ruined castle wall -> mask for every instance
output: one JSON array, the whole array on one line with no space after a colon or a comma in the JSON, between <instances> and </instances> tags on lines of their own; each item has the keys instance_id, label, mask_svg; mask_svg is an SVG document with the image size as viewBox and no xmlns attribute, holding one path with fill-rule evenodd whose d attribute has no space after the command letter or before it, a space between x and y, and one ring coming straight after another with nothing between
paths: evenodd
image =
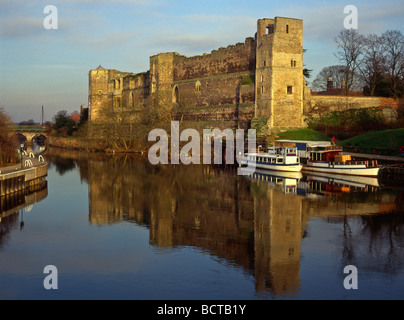
<instances>
[{"instance_id":1,"label":"ruined castle wall","mask_svg":"<svg viewBox=\"0 0 404 320\"><path fill-rule=\"evenodd\" d=\"M247 38L245 42L217 50L212 51L211 54L206 54L189 58L178 55L175 56L174 65L174 74L173 91L174 101L184 107L204 106L208 106L232 104L236 105L240 102L241 92L241 83L243 78L253 77L255 70L255 42L253 38ZM254 93L249 86L247 91L243 87L242 99L244 103L254 103Z\"/></svg>"},{"instance_id":2,"label":"ruined castle wall","mask_svg":"<svg viewBox=\"0 0 404 320\"><path fill-rule=\"evenodd\" d=\"M144 108L146 104L147 98L149 95L149 72L131 75L127 76L123 78L122 101L122 105L127 108L130 109L140 110Z\"/></svg>"},{"instance_id":3,"label":"ruined castle wall","mask_svg":"<svg viewBox=\"0 0 404 320\"><path fill-rule=\"evenodd\" d=\"M89 72L89 117L90 121L100 121L102 117L102 113L105 108L122 107L122 96L124 84L124 78L131 73L125 72L121 72L117 70L111 69L108 70L100 67Z\"/></svg>"}]
</instances>

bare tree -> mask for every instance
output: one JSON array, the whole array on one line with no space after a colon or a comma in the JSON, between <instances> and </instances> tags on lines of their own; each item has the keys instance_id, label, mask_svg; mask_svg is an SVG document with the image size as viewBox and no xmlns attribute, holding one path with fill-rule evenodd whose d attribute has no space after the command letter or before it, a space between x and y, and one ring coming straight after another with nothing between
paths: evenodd
<instances>
[{"instance_id":1,"label":"bare tree","mask_svg":"<svg viewBox=\"0 0 404 320\"><path fill-rule=\"evenodd\" d=\"M342 88L344 82L345 66L341 65L334 65L332 66L324 67L319 73L313 81L311 86L314 91L326 91L327 89L327 84L330 78L332 78L333 84L333 88Z\"/></svg>"},{"instance_id":2,"label":"bare tree","mask_svg":"<svg viewBox=\"0 0 404 320\"><path fill-rule=\"evenodd\" d=\"M9 127L12 123L11 119L4 111L0 106L0 164L1 166L15 163L17 160L17 142L15 136L10 131Z\"/></svg>"},{"instance_id":3,"label":"bare tree","mask_svg":"<svg viewBox=\"0 0 404 320\"><path fill-rule=\"evenodd\" d=\"M380 82L380 80L383 76L384 67L386 59L385 60L383 43L381 37L375 34L370 34L365 37L364 48L364 54L361 65L358 68L361 79L364 83L370 96L375 96L377 87Z\"/></svg>"},{"instance_id":4,"label":"bare tree","mask_svg":"<svg viewBox=\"0 0 404 320\"><path fill-rule=\"evenodd\" d=\"M402 84L404 76L404 36L400 31L396 30L390 30L383 33L381 37L384 51L385 55L384 70L388 78L393 95L396 98L402 96L404 91L402 87Z\"/></svg>"},{"instance_id":5,"label":"bare tree","mask_svg":"<svg viewBox=\"0 0 404 320\"><path fill-rule=\"evenodd\" d=\"M110 145L113 150L120 152L129 152L146 147L149 133L152 129L161 128L169 132L170 127L170 123L173 119L172 107L172 103L168 98L162 97L157 101L146 101L146 105L144 108L134 104L130 105L123 104L112 107L108 106L104 107L100 112L100 120L97 124L93 124L96 128L97 136L102 138Z\"/></svg>"},{"instance_id":6,"label":"bare tree","mask_svg":"<svg viewBox=\"0 0 404 320\"><path fill-rule=\"evenodd\" d=\"M345 29L339 33L335 40L338 49L335 55L338 60L341 64L345 66L344 79L344 94L348 95L351 90L355 82L355 77L357 73L363 57L363 49L365 45L365 37L357 33L357 31L353 29Z\"/></svg>"},{"instance_id":7,"label":"bare tree","mask_svg":"<svg viewBox=\"0 0 404 320\"><path fill-rule=\"evenodd\" d=\"M328 87L328 81L332 79L332 84L334 89L344 89L345 85L345 74L346 68L342 65L334 65L332 66L324 67L319 73L314 80L311 85L311 89L314 91L326 91ZM363 87L363 83L358 75L355 72L354 81L351 87L351 91L361 91Z\"/></svg>"}]
</instances>

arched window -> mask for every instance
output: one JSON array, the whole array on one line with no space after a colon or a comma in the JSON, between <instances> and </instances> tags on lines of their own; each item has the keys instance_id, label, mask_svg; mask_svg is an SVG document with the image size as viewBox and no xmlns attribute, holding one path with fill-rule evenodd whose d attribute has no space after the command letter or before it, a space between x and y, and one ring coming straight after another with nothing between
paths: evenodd
<instances>
[{"instance_id":1,"label":"arched window","mask_svg":"<svg viewBox=\"0 0 404 320\"><path fill-rule=\"evenodd\" d=\"M173 103L179 103L179 90L177 85L176 85L173 90L173 100L172 98Z\"/></svg>"},{"instance_id":2,"label":"arched window","mask_svg":"<svg viewBox=\"0 0 404 320\"><path fill-rule=\"evenodd\" d=\"M195 90L196 92L200 92L201 88L201 82L198 80L195 85Z\"/></svg>"},{"instance_id":3,"label":"arched window","mask_svg":"<svg viewBox=\"0 0 404 320\"><path fill-rule=\"evenodd\" d=\"M134 94L132 91L129 96L129 107L134 107Z\"/></svg>"},{"instance_id":4,"label":"arched window","mask_svg":"<svg viewBox=\"0 0 404 320\"><path fill-rule=\"evenodd\" d=\"M157 88L157 82L154 76L153 75L152 82L152 93L155 93Z\"/></svg>"}]
</instances>

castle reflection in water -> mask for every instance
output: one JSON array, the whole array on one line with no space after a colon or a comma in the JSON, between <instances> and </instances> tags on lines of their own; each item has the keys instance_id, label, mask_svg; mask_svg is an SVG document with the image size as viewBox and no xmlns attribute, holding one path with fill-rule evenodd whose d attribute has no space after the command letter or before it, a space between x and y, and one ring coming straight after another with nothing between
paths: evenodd
<instances>
[{"instance_id":1,"label":"castle reflection in water","mask_svg":"<svg viewBox=\"0 0 404 320\"><path fill-rule=\"evenodd\" d=\"M379 187L377 180L366 183L360 181L342 182L338 179L305 176L276 177L264 172L258 172L251 177L238 176L234 169L205 166L152 166L144 159L94 157L78 156L75 160L58 157L60 170L67 170L77 163L83 180L88 182L90 223L100 226L127 221L148 227L150 236L150 244L161 249L185 246L197 247L215 257L240 266L254 276L257 293L271 292L276 295L292 295L300 290L300 273L302 240L307 236L309 220L318 218L342 224L344 228L341 263L350 264L356 259L368 259L369 268L384 268L388 261L395 261L394 265L389 264L392 269L403 269L403 235L398 231L404 224L404 207L403 192ZM349 230L352 219L359 219L360 232L356 234ZM383 250L368 250L373 247L380 249L387 237L390 247ZM367 251L367 256L360 256L361 251Z\"/></svg>"}]
</instances>

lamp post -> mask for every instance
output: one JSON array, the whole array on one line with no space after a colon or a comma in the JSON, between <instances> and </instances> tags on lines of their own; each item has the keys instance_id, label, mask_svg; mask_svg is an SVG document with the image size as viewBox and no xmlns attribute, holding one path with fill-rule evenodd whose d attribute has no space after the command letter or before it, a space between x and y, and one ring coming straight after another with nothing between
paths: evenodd
<instances>
[{"instance_id":1,"label":"lamp post","mask_svg":"<svg viewBox=\"0 0 404 320\"><path fill-rule=\"evenodd\" d=\"M23 169L23 158L24 144L20 144L20 148L21 160L21 169Z\"/></svg>"}]
</instances>

